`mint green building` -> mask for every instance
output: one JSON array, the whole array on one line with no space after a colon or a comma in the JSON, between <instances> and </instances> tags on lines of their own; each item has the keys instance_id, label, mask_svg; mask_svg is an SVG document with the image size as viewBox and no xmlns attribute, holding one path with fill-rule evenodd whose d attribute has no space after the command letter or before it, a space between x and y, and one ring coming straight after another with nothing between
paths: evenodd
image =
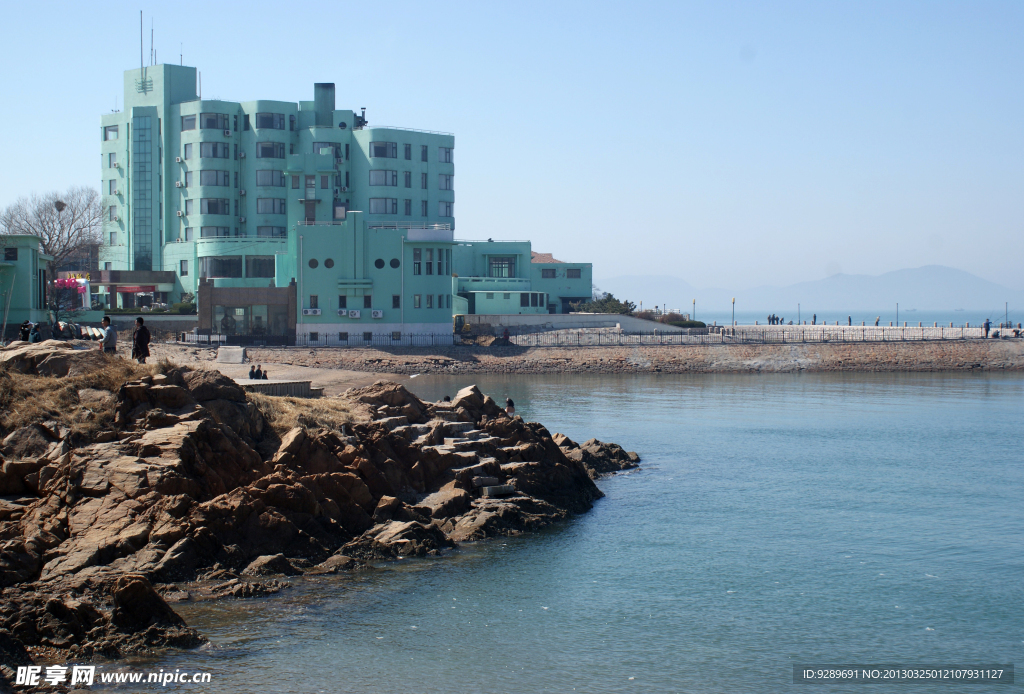
<instances>
[{"instance_id":1,"label":"mint green building","mask_svg":"<svg viewBox=\"0 0 1024 694\"><path fill-rule=\"evenodd\" d=\"M313 100L295 103L267 100L232 102L199 98L195 67L158 65L124 72L124 111L102 115L100 125L104 239L94 291L108 307L130 307L141 301L175 302L185 293L198 294L200 331L233 335L328 336L340 340L361 340L380 334L451 333L453 312L565 312L571 300L590 296L590 266L533 262L529 242L461 242L455 240L453 134L369 125L364 110L336 109L334 84L314 84Z\"/></svg>"},{"instance_id":2,"label":"mint green building","mask_svg":"<svg viewBox=\"0 0 1024 694\"><path fill-rule=\"evenodd\" d=\"M48 325L49 317L45 302L48 278L46 267L52 257L42 253L39 239L31 235L4 235L0 239L3 254L0 258L0 321L6 320L6 330L0 338L10 338L17 330L17 326L26 321Z\"/></svg>"}]
</instances>

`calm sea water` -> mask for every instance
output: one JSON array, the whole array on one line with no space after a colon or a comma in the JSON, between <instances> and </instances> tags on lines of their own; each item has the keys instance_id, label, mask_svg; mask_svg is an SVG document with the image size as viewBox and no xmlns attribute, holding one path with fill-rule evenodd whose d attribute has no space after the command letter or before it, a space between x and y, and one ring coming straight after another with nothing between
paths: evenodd
<instances>
[{"instance_id":1,"label":"calm sea water","mask_svg":"<svg viewBox=\"0 0 1024 694\"><path fill-rule=\"evenodd\" d=\"M510 395L523 415L580 440L596 435L642 453L643 469L600 482L607 496L588 514L535 536L470 544L444 559L404 561L352 576L293 580L293 587L267 599L179 606L187 621L210 636L214 646L136 666L213 672L212 692L713 692L864 691L864 685L793 685L792 666L799 663L1010 663L1024 666L1024 378L1009 375L802 375L479 378L475 381L498 400ZM452 396L464 380L423 377L412 382L421 397ZM915 692L948 691L957 685L900 685Z\"/></svg>"}]
</instances>

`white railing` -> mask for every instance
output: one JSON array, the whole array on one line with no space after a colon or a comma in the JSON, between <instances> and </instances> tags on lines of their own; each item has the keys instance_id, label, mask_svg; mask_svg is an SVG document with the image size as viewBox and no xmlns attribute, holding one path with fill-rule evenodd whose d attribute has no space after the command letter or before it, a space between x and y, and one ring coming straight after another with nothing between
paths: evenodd
<instances>
[{"instance_id":1,"label":"white railing","mask_svg":"<svg viewBox=\"0 0 1024 694\"><path fill-rule=\"evenodd\" d=\"M414 222L405 222L397 221L395 222L373 222L368 227L372 229L419 229L442 230L451 230L450 223L427 224Z\"/></svg>"}]
</instances>

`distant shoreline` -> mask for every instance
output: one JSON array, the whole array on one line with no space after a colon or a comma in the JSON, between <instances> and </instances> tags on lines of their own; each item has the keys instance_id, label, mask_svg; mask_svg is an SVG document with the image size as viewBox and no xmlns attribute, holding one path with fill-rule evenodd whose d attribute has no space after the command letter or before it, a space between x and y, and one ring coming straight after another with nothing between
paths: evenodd
<instances>
[{"instance_id":1,"label":"distant shoreline","mask_svg":"<svg viewBox=\"0 0 1024 694\"><path fill-rule=\"evenodd\" d=\"M544 348L491 347L299 348L247 348L253 362L390 374L534 374L713 373L858 372L914 372L994 370L1003 371L1024 370L1024 339L970 340L869 343L749 344L727 345L558 347Z\"/></svg>"}]
</instances>

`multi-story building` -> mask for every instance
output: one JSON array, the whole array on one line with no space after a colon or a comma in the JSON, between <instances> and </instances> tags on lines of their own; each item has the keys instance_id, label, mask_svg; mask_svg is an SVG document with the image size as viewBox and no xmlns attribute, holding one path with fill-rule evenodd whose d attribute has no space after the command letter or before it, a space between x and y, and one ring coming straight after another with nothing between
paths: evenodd
<instances>
[{"instance_id":1,"label":"multi-story building","mask_svg":"<svg viewBox=\"0 0 1024 694\"><path fill-rule=\"evenodd\" d=\"M105 225L98 280L94 282L109 307L133 307L138 300L176 302L185 292L198 294L200 331L291 334L322 333L359 336L401 332L450 332L453 310L476 310L477 287L452 279L464 262L468 273L501 280L501 296L517 296L492 305L534 311L567 310L562 295L590 296L589 265L564 292L532 288L530 282L548 280L550 267L533 274L528 241L500 250L512 264L500 264L492 246L475 262L474 245L460 246L454 240L454 138L451 134L369 125L365 112L336 108L334 84L314 84L314 100L295 103L269 100L234 102L199 98L195 67L158 65L124 72L124 111L101 116L101 161ZM520 306L519 292L539 295ZM492 307L490 298L480 298L480 307Z\"/></svg>"}]
</instances>

